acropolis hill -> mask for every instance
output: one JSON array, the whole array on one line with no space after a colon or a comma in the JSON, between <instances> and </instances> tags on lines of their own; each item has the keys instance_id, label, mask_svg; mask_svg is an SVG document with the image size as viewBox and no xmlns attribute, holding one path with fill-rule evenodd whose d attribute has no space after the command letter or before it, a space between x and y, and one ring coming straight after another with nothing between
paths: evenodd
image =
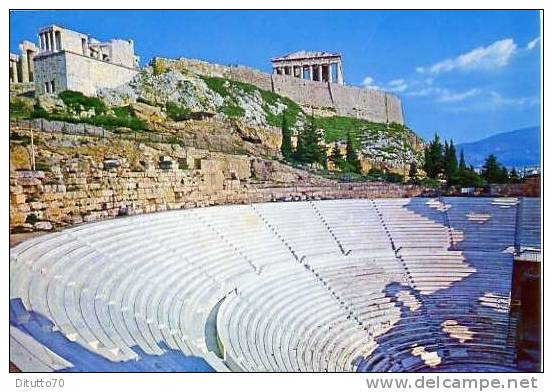
<instances>
[{"instance_id":1,"label":"acropolis hill","mask_svg":"<svg viewBox=\"0 0 553 392\"><path fill-rule=\"evenodd\" d=\"M414 195L424 191L416 187L383 183L340 185L337 180L338 173L326 177L306 166L298 167L284 161L281 152L283 123L290 128L294 145L300 131L311 123L323 134L328 151L338 145L345 155L347 133L354 134L359 147L360 171L366 175L371 169L403 179L412 163L421 167L422 141L404 123L401 104L397 97L386 92L345 85L341 55L334 53L301 51L271 59L273 73L268 73L242 66L225 66L187 58L172 59L156 58L140 69L132 40L117 39L101 42L87 35L52 25L38 30L38 46L27 40L20 44L20 54L10 54L10 112L11 226L20 230L36 230L127 214L216 204L295 199Z\"/></svg>"},{"instance_id":2,"label":"acropolis hill","mask_svg":"<svg viewBox=\"0 0 553 392\"><path fill-rule=\"evenodd\" d=\"M273 58L273 75L244 67L229 67L184 59L179 60L178 66L185 67L204 75L224 77L234 80L251 84L265 90L271 91L292 99L298 103L310 108L327 109L338 115L355 117L374 122L403 124L402 105L397 97L382 91L344 86L341 56L335 53L300 51L283 56ZM15 84L34 82L37 93L58 93L65 90L80 91L88 95L96 95L99 89L116 87L131 80L138 71L138 58L134 53L134 42L130 40L114 39L103 43L86 35L53 24L39 30L39 47L26 40L20 46L20 55L10 54L10 82Z\"/></svg>"}]
</instances>

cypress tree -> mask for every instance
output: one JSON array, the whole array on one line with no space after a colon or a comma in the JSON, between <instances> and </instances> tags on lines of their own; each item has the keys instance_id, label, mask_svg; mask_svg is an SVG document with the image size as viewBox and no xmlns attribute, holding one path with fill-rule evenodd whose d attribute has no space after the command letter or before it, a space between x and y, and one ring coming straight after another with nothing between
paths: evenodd
<instances>
[{"instance_id":1,"label":"cypress tree","mask_svg":"<svg viewBox=\"0 0 553 392\"><path fill-rule=\"evenodd\" d=\"M318 163L326 167L326 147L321 144L322 138L321 134L317 131L313 116L310 117L308 125L302 130L298 136L298 144L296 152L296 156L299 161L307 163Z\"/></svg>"},{"instance_id":2,"label":"cypress tree","mask_svg":"<svg viewBox=\"0 0 553 392\"><path fill-rule=\"evenodd\" d=\"M444 155L443 151L443 147L439 137L436 133L434 138L425 149L424 160L424 169L428 177L433 178L437 178L439 174L443 172Z\"/></svg>"},{"instance_id":3,"label":"cypress tree","mask_svg":"<svg viewBox=\"0 0 553 392\"><path fill-rule=\"evenodd\" d=\"M452 139L448 145L446 140L445 147L444 168L445 176L447 181L450 185L454 183L456 178L458 174L458 168L459 170L458 164L455 146Z\"/></svg>"},{"instance_id":4,"label":"cypress tree","mask_svg":"<svg viewBox=\"0 0 553 392\"><path fill-rule=\"evenodd\" d=\"M482 173L482 177L489 183L502 183L506 181L506 177L508 177L508 173L497 160L496 156L494 154L490 154L486 159L483 168Z\"/></svg>"},{"instance_id":5,"label":"cypress tree","mask_svg":"<svg viewBox=\"0 0 553 392\"><path fill-rule=\"evenodd\" d=\"M466 170L467 168L465 161L464 152L465 151L461 150L459 162L459 170L462 171Z\"/></svg>"},{"instance_id":6,"label":"cypress tree","mask_svg":"<svg viewBox=\"0 0 553 392\"><path fill-rule=\"evenodd\" d=\"M361 172L360 171L360 162L358 158L358 153L355 140L354 134L350 131L347 136L346 157L346 161L351 170L357 173Z\"/></svg>"},{"instance_id":7,"label":"cypress tree","mask_svg":"<svg viewBox=\"0 0 553 392\"><path fill-rule=\"evenodd\" d=\"M291 138L292 134L289 126L287 117L285 111L282 114L282 121L281 126L282 136L281 151L284 157L287 159L291 157L293 153L292 147L292 143Z\"/></svg>"}]
</instances>

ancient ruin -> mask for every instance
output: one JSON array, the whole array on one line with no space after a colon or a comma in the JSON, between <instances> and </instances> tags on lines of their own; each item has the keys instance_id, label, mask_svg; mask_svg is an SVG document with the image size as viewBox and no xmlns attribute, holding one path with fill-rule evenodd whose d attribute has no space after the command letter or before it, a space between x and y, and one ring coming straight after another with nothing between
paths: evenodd
<instances>
[{"instance_id":1,"label":"ancient ruin","mask_svg":"<svg viewBox=\"0 0 553 392\"><path fill-rule=\"evenodd\" d=\"M139 59L134 53L134 44L132 40L113 39L107 42L101 42L85 34L74 31L55 25L50 25L39 30L38 35L39 47L28 41L23 41L20 45L20 56L10 53L10 84L34 82L37 94L56 93L66 90L79 91L88 95L94 95L99 88L115 87L129 81L139 70Z\"/></svg>"},{"instance_id":2,"label":"ancient ruin","mask_svg":"<svg viewBox=\"0 0 553 392\"><path fill-rule=\"evenodd\" d=\"M189 71L205 75L215 75L255 85L260 88L288 97L309 110L319 110L324 115L338 115L358 118L380 123L405 123L400 98L388 92L344 85L341 54L321 51L302 51L271 59L273 70L272 74L241 66L228 67L203 62L199 60L180 58L176 67L186 66ZM101 89L118 87L130 81L140 70L138 57L134 52L134 44L132 40L113 39L107 42L101 42L85 34L54 25L50 25L38 30L38 47L29 41L22 41L19 55L10 52L10 89L19 86L20 93L34 89L35 94L59 93L65 90L78 91L90 96L96 95Z\"/></svg>"},{"instance_id":3,"label":"ancient ruin","mask_svg":"<svg viewBox=\"0 0 553 392\"><path fill-rule=\"evenodd\" d=\"M330 53L319 51L299 51L280 57L276 57L271 60L273 67L273 73L280 75L287 75L302 79L322 82L335 83L343 85L343 76L341 55L337 53Z\"/></svg>"},{"instance_id":4,"label":"ancient ruin","mask_svg":"<svg viewBox=\"0 0 553 392\"><path fill-rule=\"evenodd\" d=\"M10 83L28 83L34 81L34 58L40 50L36 45L29 41L23 41L19 46L19 55L12 53L10 53L9 63L10 61L9 73Z\"/></svg>"}]
</instances>

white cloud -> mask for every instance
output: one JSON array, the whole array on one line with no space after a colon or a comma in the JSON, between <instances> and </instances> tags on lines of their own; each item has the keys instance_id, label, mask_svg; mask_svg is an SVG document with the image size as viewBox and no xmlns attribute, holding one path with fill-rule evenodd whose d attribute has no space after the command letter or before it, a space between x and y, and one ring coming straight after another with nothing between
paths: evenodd
<instances>
[{"instance_id":1,"label":"white cloud","mask_svg":"<svg viewBox=\"0 0 553 392\"><path fill-rule=\"evenodd\" d=\"M396 79L391 81L389 81L387 86L387 90L394 92L401 92L405 91L408 87L408 85L405 81L404 79Z\"/></svg>"},{"instance_id":2,"label":"white cloud","mask_svg":"<svg viewBox=\"0 0 553 392\"><path fill-rule=\"evenodd\" d=\"M363 87L366 88L372 89L379 90L382 88L375 84L374 85L374 80L372 77L368 76L363 79L362 84Z\"/></svg>"},{"instance_id":3,"label":"white cloud","mask_svg":"<svg viewBox=\"0 0 553 392\"><path fill-rule=\"evenodd\" d=\"M490 104L495 107L511 106L512 107L521 107L537 105L539 102L538 98L534 97L518 97L514 98L510 97L505 97L501 94L495 91L490 91Z\"/></svg>"},{"instance_id":4,"label":"white cloud","mask_svg":"<svg viewBox=\"0 0 553 392\"><path fill-rule=\"evenodd\" d=\"M495 91L492 91L480 94L481 98L462 106L447 106L444 110L452 112L472 112L496 110L516 110L528 108L539 104L539 99L536 97L506 97Z\"/></svg>"},{"instance_id":5,"label":"white cloud","mask_svg":"<svg viewBox=\"0 0 553 392\"><path fill-rule=\"evenodd\" d=\"M538 37L528 42L528 43L526 47L527 50L531 50L535 48L538 44L540 40L540 37Z\"/></svg>"},{"instance_id":6,"label":"white cloud","mask_svg":"<svg viewBox=\"0 0 553 392\"><path fill-rule=\"evenodd\" d=\"M412 96L425 97L434 97L437 102L447 103L450 102L459 102L478 95L481 94L481 89L473 88L465 91L457 92L446 88L436 87L425 87L418 90L413 90L406 93L406 95Z\"/></svg>"},{"instance_id":7,"label":"white cloud","mask_svg":"<svg viewBox=\"0 0 553 392\"><path fill-rule=\"evenodd\" d=\"M440 94L440 92L444 90L444 89L436 87L424 87L424 88L417 90L412 90L405 94L411 96L430 96L435 95L433 96Z\"/></svg>"},{"instance_id":8,"label":"white cloud","mask_svg":"<svg viewBox=\"0 0 553 392\"><path fill-rule=\"evenodd\" d=\"M510 59L517 52L517 44L510 38L499 40L486 47L479 47L455 57L444 60L427 67L417 67L416 71L420 73L431 74L438 74L455 70L461 70L465 71L481 69L490 70L502 67L508 64Z\"/></svg>"},{"instance_id":9,"label":"white cloud","mask_svg":"<svg viewBox=\"0 0 553 392\"><path fill-rule=\"evenodd\" d=\"M475 88L462 92L452 92L446 89L441 93L437 100L440 102L456 102L463 101L469 98L480 94L480 90Z\"/></svg>"},{"instance_id":10,"label":"white cloud","mask_svg":"<svg viewBox=\"0 0 553 392\"><path fill-rule=\"evenodd\" d=\"M405 84L405 80L403 79L396 79L389 82L388 81L388 85L393 86L397 86Z\"/></svg>"}]
</instances>

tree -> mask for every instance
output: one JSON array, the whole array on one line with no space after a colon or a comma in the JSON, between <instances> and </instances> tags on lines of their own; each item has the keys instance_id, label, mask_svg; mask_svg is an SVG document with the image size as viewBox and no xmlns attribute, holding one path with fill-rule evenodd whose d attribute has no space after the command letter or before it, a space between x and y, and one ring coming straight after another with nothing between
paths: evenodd
<instances>
[{"instance_id":1,"label":"tree","mask_svg":"<svg viewBox=\"0 0 553 392\"><path fill-rule=\"evenodd\" d=\"M445 144L444 169L444 173L447 181L449 185L453 185L458 174L458 164L455 146L452 139L448 145L447 140Z\"/></svg>"},{"instance_id":2,"label":"tree","mask_svg":"<svg viewBox=\"0 0 553 392\"><path fill-rule=\"evenodd\" d=\"M483 168L481 176L489 183L503 183L507 182L508 178L508 173L507 169L500 164L494 154L490 154L486 159Z\"/></svg>"},{"instance_id":3,"label":"tree","mask_svg":"<svg viewBox=\"0 0 553 392\"><path fill-rule=\"evenodd\" d=\"M282 121L281 126L282 136L281 151L283 155L286 159L290 158L293 154L291 136L292 138L292 133L289 126L287 117L285 111L282 114Z\"/></svg>"},{"instance_id":4,"label":"tree","mask_svg":"<svg viewBox=\"0 0 553 392\"><path fill-rule=\"evenodd\" d=\"M330 160L334 163L335 169L341 169L343 166L344 162L344 158L341 152L340 147L338 142L335 142L335 143L331 152Z\"/></svg>"},{"instance_id":5,"label":"tree","mask_svg":"<svg viewBox=\"0 0 553 392\"><path fill-rule=\"evenodd\" d=\"M412 179L416 178L417 174L417 168L416 161L415 163L414 161L410 163L409 171L408 175L410 179Z\"/></svg>"},{"instance_id":6,"label":"tree","mask_svg":"<svg viewBox=\"0 0 553 392\"><path fill-rule=\"evenodd\" d=\"M358 153L354 133L350 131L347 136L346 157L346 161L349 171L358 173L361 171L361 167L360 162L358 157Z\"/></svg>"},{"instance_id":7,"label":"tree","mask_svg":"<svg viewBox=\"0 0 553 392\"><path fill-rule=\"evenodd\" d=\"M298 134L298 143L296 151L296 160L307 163L318 163L326 167L326 148L322 143L322 136L317 130L313 116L311 116L306 127Z\"/></svg>"},{"instance_id":8,"label":"tree","mask_svg":"<svg viewBox=\"0 0 553 392\"><path fill-rule=\"evenodd\" d=\"M434 138L425 149L424 158L424 169L426 172L428 177L436 179L443 171L443 162L444 158L443 153L443 147L439 137L436 133Z\"/></svg>"},{"instance_id":9,"label":"tree","mask_svg":"<svg viewBox=\"0 0 553 392\"><path fill-rule=\"evenodd\" d=\"M462 150L461 150L459 162L459 170L461 171L467 169L467 168L464 155L464 151Z\"/></svg>"},{"instance_id":10,"label":"tree","mask_svg":"<svg viewBox=\"0 0 553 392\"><path fill-rule=\"evenodd\" d=\"M460 169L457 176L456 185L463 187L482 187L486 184L484 180L475 171L473 167L468 167L470 168L465 167L464 169Z\"/></svg>"}]
</instances>

